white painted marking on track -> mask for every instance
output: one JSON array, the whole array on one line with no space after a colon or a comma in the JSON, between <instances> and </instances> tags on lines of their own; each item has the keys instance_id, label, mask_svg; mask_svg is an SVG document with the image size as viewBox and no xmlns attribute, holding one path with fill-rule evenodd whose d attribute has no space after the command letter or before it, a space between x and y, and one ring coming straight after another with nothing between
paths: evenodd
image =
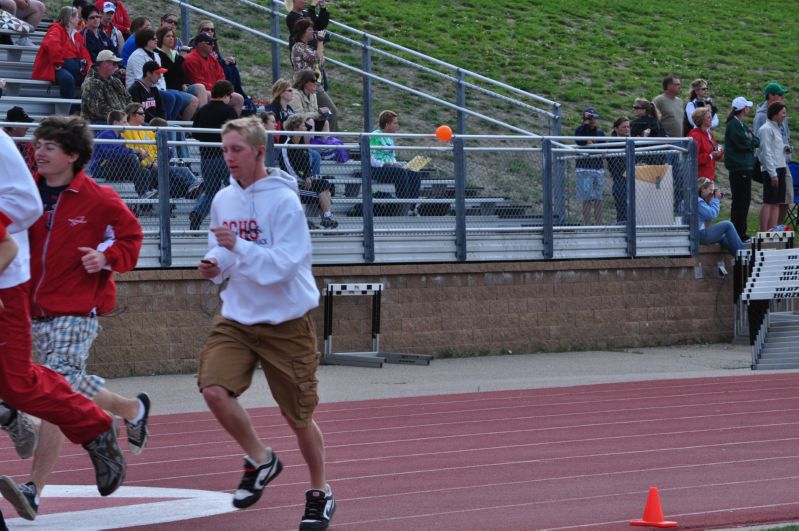
<instances>
[{"instance_id":1,"label":"white painted marking on track","mask_svg":"<svg viewBox=\"0 0 799 531\"><path fill-rule=\"evenodd\" d=\"M90 531L112 528L120 528L165 523L217 515L237 511L232 505L232 499L229 493L189 489L148 487L129 487L123 486L110 497L102 500L112 500L116 498L158 499L158 501L40 515L33 521L28 521L21 518L13 518L5 520L11 529L20 529ZM47 485L42 494L42 503L46 504L49 498L100 498L94 485ZM163 498L177 498L169 501Z\"/></svg>"}]
</instances>

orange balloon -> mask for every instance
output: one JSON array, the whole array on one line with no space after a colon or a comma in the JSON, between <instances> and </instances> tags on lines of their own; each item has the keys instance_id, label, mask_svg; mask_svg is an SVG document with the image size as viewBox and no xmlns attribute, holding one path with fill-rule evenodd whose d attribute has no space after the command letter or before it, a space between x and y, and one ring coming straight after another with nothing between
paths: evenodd
<instances>
[{"instance_id":1,"label":"orange balloon","mask_svg":"<svg viewBox=\"0 0 799 531\"><path fill-rule=\"evenodd\" d=\"M453 133L451 128L447 125L441 125L436 129L435 134L438 140L443 141L441 142L446 142L452 139Z\"/></svg>"}]
</instances>

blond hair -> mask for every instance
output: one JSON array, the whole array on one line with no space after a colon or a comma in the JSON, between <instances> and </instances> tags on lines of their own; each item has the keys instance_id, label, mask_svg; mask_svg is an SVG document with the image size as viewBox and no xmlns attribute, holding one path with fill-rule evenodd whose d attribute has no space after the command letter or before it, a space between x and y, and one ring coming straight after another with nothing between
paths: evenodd
<instances>
[{"instance_id":1,"label":"blond hair","mask_svg":"<svg viewBox=\"0 0 799 531\"><path fill-rule=\"evenodd\" d=\"M700 128L708 115L711 115L711 107L704 106L695 109L691 116L696 128Z\"/></svg>"},{"instance_id":2,"label":"blond hair","mask_svg":"<svg viewBox=\"0 0 799 531\"><path fill-rule=\"evenodd\" d=\"M255 150L262 146L266 146L266 143L263 124L259 118L255 116L249 116L249 117L234 119L227 122L222 126L221 132L221 136L234 132L241 134L247 144Z\"/></svg>"}]
</instances>

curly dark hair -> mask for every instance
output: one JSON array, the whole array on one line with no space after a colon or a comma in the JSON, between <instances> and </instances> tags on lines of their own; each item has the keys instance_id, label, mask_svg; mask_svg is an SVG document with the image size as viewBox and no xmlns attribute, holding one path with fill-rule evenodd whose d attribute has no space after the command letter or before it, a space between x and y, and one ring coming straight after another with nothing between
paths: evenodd
<instances>
[{"instance_id":1,"label":"curly dark hair","mask_svg":"<svg viewBox=\"0 0 799 531\"><path fill-rule=\"evenodd\" d=\"M93 146L93 135L89 128L88 123L82 118L75 116L60 116L54 115L43 119L33 134L34 143L42 140L56 142L67 155L77 154L78 157L73 164L73 170L76 175L91 158Z\"/></svg>"}]
</instances>

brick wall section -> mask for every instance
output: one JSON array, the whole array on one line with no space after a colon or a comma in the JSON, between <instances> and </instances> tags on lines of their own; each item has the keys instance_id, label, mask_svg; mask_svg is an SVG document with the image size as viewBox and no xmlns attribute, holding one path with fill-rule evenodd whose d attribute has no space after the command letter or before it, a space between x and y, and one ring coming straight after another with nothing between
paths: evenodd
<instances>
[{"instance_id":1,"label":"brick wall section","mask_svg":"<svg viewBox=\"0 0 799 531\"><path fill-rule=\"evenodd\" d=\"M648 346L732 339L731 279L719 280L715 265L721 257L714 248L695 257L578 261L356 266L329 266L313 268L320 291L329 283L383 282L381 350L388 352L495 354L505 351L524 352ZM109 377L196 371L197 357L219 304L218 287L201 279L193 270L138 270L118 277L118 306L114 313L100 318L103 330L95 344L90 364L92 372ZM336 297L334 307L334 352L370 350L371 297ZM321 349L323 316L321 306L314 311ZM705 279L695 279L695 265L701 262Z\"/></svg>"}]
</instances>

